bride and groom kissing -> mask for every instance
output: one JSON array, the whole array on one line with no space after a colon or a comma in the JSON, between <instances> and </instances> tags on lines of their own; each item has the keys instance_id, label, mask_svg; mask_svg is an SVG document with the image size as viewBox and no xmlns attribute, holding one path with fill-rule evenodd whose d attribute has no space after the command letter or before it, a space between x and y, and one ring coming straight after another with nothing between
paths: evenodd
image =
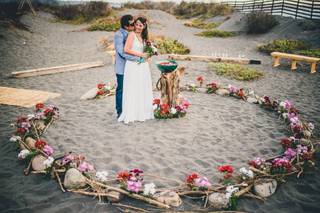
<instances>
[{"instance_id":1,"label":"bride and groom kissing","mask_svg":"<svg viewBox=\"0 0 320 213\"><path fill-rule=\"evenodd\" d=\"M130 15L125 15L121 17L121 29L115 33L114 41L114 45L116 53L115 64L115 69L117 81L116 96L116 108L118 121L126 123L137 121L144 121L150 119L154 119L153 104L153 97L152 82L150 70L150 61L149 54L144 52L144 48L148 41L148 29L147 20L143 17L139 17L135 19Z\"/></svg>"}]
</instances>

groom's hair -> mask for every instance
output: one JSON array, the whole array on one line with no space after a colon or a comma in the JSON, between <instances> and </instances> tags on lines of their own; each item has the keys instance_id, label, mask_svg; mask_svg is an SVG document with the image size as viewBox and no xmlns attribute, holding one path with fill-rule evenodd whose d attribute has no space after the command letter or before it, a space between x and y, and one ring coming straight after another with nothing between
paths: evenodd
<instances>
[{"instance_id":1,"label":"groom's hair","mask_svg":"<svg viewBox=\"0 0 320 213\"><path fill-rule=\"evenodd\" d=\"M130 25L130 21L133 20L133 16L131 15L126 15L122 16L120 20L121 26L121 28L124 28L129 26Z\"/></svg>"}]
</instances>

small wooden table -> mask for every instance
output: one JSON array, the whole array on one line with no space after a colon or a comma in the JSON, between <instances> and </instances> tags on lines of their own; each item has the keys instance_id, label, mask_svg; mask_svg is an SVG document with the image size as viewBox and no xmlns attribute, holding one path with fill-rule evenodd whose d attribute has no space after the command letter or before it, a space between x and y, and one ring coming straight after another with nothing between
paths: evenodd
<instances>
[{"instance_id":1,"label":"small wooden table","mask_svg":"<svg viewBox=\"0 0 320 213\"><path fill-rule=\"evenodd\" d=\"M276 67L280 65L280 60L283 58L292 60L291 61L291 70L293 71L297 69L297 63L298 61L302 61L311 63L311 73L315 73L317 68L317 63L320 63L320 58L304 56L300 55L292 54L277 52L272 52L271 55L272 56L274 60L274 65L272 66Z\"/></svg>"}]
</instances>

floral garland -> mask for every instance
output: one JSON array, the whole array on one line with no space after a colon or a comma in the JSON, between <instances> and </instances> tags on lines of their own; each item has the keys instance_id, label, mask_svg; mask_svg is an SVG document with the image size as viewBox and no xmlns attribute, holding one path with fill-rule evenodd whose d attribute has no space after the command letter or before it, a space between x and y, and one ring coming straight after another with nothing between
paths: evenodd
<instances>
[{"instance_id":1,"label":"floral garland","mask_svg":"<svg viewBox=\"0 0 320 213\"><path fill-rule=\"evenodd\" d=\"M115 88L116 90L115 84L111 84L110 81L107 85L103 83L99 83L97 86L97 92L95 98L95 99L99 99L104 97L106 96L110 96L115 94Z\"/></svg>"},{"instance_id":2,"label":"floral garland","mask_svg":"<svg viewBox=\"0 0 320 213\"><path fill-rule=\"evenodd\" d=\"M162 104L160 99L155 99L153 100L153 104L154 114L155 118L160 119L180 118L185 116L190 105L190 103L186 98L180 97L178 101L179 104L176 105L171 107L167 104L166 103Z\"/></svg>"},{"instance_id":3,"label":"floral garland","mask_svg":"<svg viewBox=\"0 0 320 213\"><path fill-rule=\"evenodd\" d=\"M221 165L217 169L222 175L218 184L212 184L207 177L202 176L197 173L193 173L187 176L185 181L173 190L169 188L172 192L177 194L178 198L185 195L197 195L206 196L205 207L207 206L208 198L218 192L224 195L228 202L223 208L235 209L236 205L236 199L241 196L248 194L252 196L252 188L256 182L267 177L271 177L279 181L283 180L286 176L295 174L299 177L307 165L315 166L315 145L317 144L312 138L312 133L315 127L312 123L302 122L299 117L298 110L287 100L280 102L276 100L272 100L267 96L260 97L250 90L236 87L231 85L226 86L220 85L216 81L205 85L205 89L208 94L216 93L238 98L251 103L257 104L263 108L277 112L285 121L288 125L292 133L292 136L283 138L280 142L283 149L281 155L272 158L266 159L259 157L248 161L249 168L241 167L236 175L235 170L231 165ZM157 206L163 208L171 208L169 204L159 197L164 189L157 189L155 183L144 183L144 174L142 170L136 168L128 171L122 171L118 173L116 179L112 179L107 171L96 171L93 165L86 161L84 156L73 153L68 153L61 156L54 156L54 150L44 141L40 138L51 123L59 117L59 111L57 107L51 105L47 107L40 103L36 105L35 113L31 114L26 117L19 117L15 125L17 129L15 135L11 137L10 141L17 142L21 150L18 155L18 159L26 161L28 166L24 174L28 174L34 159L40 155L46 159L43 161L44 171L33 171L36 173L54 174L57 179L62 191L66 191L60 179L61 172L66 177L69 170L74 169L80 173L87 180L78 188L87 188L80 190L68 189L72 192L100 197L105 195L111 202L114 197L104 191L113 191ZM179 107L183 110L177 112L173 111L166 105L161 104L159 99L154 99L155 113L160 118L182 117L190 103L185 99ZM196 92L203 88L204 77L197 77L198 85L187 85L184 89L190 91ZM35 144L29 143L28 137L35 140ZM263 199L257 195L254 195L255 198ZM39 125L41 122L44 126Z\"/></svg>"}]
</instances>

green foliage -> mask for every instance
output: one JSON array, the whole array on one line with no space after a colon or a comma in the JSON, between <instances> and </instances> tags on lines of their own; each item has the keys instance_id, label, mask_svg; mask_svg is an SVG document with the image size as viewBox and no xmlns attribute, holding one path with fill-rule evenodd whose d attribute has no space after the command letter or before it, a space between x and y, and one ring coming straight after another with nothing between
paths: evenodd
<instances>
[{"instance_id":1,"label":"green foliage","mask_svg":"<svg viewBox=\"0 0 320 213\"><path fill-rule=\"evenodd\" d=\"M105 17L109 16L113 14L113 11L109 4L104 2L89 2L85 4L73 5L52 6L50 9L52 12L59 20L64 21L75 24L79 24L92 21L96 19L101 17Z\"/></svg>"},{"instance_id":2,"label":"green foliage","mask_svg":"<svg viewBox=\"0 0 320 213\"><path fill-rule=\"evenodd\" d=\"M257 79L263 76L262 72L252 68L249 68L245 66L237 64L227 63L209 63L208 65L209 69L213 71L218 75L227 76L225 77L242 81L249 81Z\"/></svg>"},{"instance_id":3,"label":"green foliage","mask_svg":"<svg viewBox=\"0 0 320 213\"><path fill-rule=\"evenodd\" d=\"M311 31L315 30L320 29L320 21L318 20L302 20L299 22L299 26L304 30L307 31Z\"/></svg>"},{"instance_id":4,"label":"green foliage","mask_svg":"<svg viewBox=\"0 0 320 213\"><path fill-rule=\"evenodd\" d=\"M282 39L278 39L276 40L275 40L270 43L263 45L259 46L258 49L261 52L267 53L269 54L276 51L279 52L290 53L294 53L298 51L307 49L309 46L308 44L301 40Z\"/></svg>"},{"instance_id":5,"label":"green foliage","mask_svg":"<svg viewBox=\"0 0 320 213\"><path fill-rule=\"evenodd\" d=\"M197 28L202 29L211 29L215 28L219 26L219 24L217 23L212 22L208 23L203 22L203 19L202 19L196 18L198 19L194 19L190 22L188 22L184 24L185 26Z\"/></svg>"},{"instance_id":6,"label":"green foliage","mask_svg":"<svg viewBox=\"0 0 320 213\"><path fill-rule=\"evenodd\" d=\"M114 19L97 19L88 29L88 31L118 31L116 30L120 29L120 25L119 21L118 21Z\"/></svg>"},{"instance_id":7,"label":"green foliage","mask_svg":"<svg viewBox=\"0 0 320 213\"><path fill-rule=\"evenodd\" d=\"M320 58L320 49L310 49L308 50L303 50L296 52L298 54L307 56Z\"/></svg>"},{"instance_id":8,"label":"green foliage","mask_svg":"<svg viewBox=\"0 0 320 213\"><path fill-rule=\"evenodd\" d=\"M246 16L247 33L252 34L266 33L267 32L274 27L279 24L275 17L267 13L261 12L252 12Z\"/></svg>"},{"instance_id":9,"label":"green foliage","mask_svg":"<svg viewBox=\"0 0 320 213\"><path fill-rule=\"evenodd\" d=\"M213 30L204 31L196 34L196 35L206 37L220 37L222 38L235 36L236 34L235 32L225 31L215 29L211 29Z\"/></svg>"},{"instance_id":10,"label":"green foliage","mask_svg":"<svg viewBox=\"0 0 320 213\"><path fill-rule=\"evenodd\" d=\"M174 39L168 38L162 38L160 39L156 39L156 43L158 47L158 52L159 50L160 54L168 54L172 53L179 54L188 54L190 53L190 49L185 46L185 45Z\"/></svg>"}]
</instances>

